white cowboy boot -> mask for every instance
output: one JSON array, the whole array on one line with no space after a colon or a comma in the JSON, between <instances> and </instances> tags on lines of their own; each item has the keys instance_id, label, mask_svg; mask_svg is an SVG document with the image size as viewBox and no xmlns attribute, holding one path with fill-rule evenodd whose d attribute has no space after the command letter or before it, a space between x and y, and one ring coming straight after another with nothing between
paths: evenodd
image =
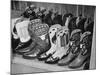
<instances>
[{"instance_id":1,"label":"white cowboy boot","mask_svg":"<svg viewBox=\"0 0 100 75\"><path fill-rule=\"evenodd\" d=\"M49 31L49 35L50 39L51 47L49 50L49 51L46 52L47 55L52 54L56 51L57 43L56 39L53 43L52 37L53 38L54 37L56 37L56 32L62 27L58 25L55 25L54 27L53 25Z\"/></svg>"},{"instance_id":2,"label":"white cowboy boot","mask_svg":"<svg viewBox=\"0 0 100 75\"><path fill-rule=\"evenodd\" d=\"M51 56L55 58L58 57L60 60L63 56L66 55L67 51L69 49L69 44L65 42L68 42L69 32L67 29L64 29L57 34L57 51ZM63 41L64 46L61 45L62 43L61 43L61 36L65 40ZM66 39L66 36L67 36L67 39ZM65 34L65 35L64 34ZM64 35L64 36L63 35Z\"/></svg>"},{"instance_id":3,"label":"white cowboy boot","mask_svg":"<svg viewBox=\"0 0 100 75\"><path fill-rule=\"evenodd\" d=\"M21 22L18 22L16 25L17 36L18 34L20 41L20 42L16 48L14 49L18 52L21 51L21 50L26 48L27 50L27 48L32 42L31 38L28 31L28 25L30 21L28 19Z\"/></svg>"}]
</instances>

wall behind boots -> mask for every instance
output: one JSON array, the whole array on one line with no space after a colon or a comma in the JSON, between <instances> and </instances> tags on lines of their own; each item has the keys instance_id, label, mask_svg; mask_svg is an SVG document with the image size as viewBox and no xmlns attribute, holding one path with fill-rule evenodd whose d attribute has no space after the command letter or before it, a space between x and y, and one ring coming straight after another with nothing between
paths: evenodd
<instances>
[{"instance_id":1,"label":"wall behind boots","mask_svg":"<svg viewBox=\"0 0 100 75\"><path fill-rule=\"evenodd\" d=\"M60 14L64 15L66 13L71 13L75 16L77 16L81 14L84 16L82 17L92 17L90 18L94 19L94 16L95 6L91 6L93 7L87 5L83 6L85 5L78 5L66 4L52 3L39 2L35 2L31 1L33 2L23 1L11 1L11 7L13 15L17 16L21 15L19 14L22 13L25 9L26 7L32 4L36 5L38 7L45 7L48 11L50 9L54 9L54 11L57 10ZM18 13L15 13L16 12Z\"/></svg>"}]
</instances>

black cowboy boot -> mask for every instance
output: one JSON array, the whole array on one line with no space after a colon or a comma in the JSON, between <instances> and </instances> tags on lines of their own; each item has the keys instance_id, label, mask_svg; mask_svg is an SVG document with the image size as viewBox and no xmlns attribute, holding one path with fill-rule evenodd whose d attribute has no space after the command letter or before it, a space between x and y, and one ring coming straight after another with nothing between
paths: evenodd
<instances>
[{"instance_id":1,"label":"black cowboy boot","mask_svg":"<svg viewBox=\"0 0 100 75\"><path fill-rule=\"evenodd\" d=\"M35 47L36 43L34 41L30 44L28 44L30 45L25 48L17 50L17 51L19 54L23 54L28 52L32 50L31 49Z\"/></svg>"},{"instance_id":2,"label":"black cowboy boot","mask_svg":"<svg viewBox=\"0 0 100 75\"><path fill-rule=\"evenodd\" d=\"M39 46L34 47L36 48L30 48L32 49L28 52L23 54L23 58L28 59L32 59L36 58L39 53L41 49Z\"/></svg>"},{"instance_id":3,"label":"black cowboy boot","mask_svg":"<svg viewBox=\"0 0 100 75\"><path fill-rule=\"evenodd\" d=\"M28 42L22 43L20 42L18 45L15 49L16 52L20 53L27 52L28 48L32 43L32 42L31 38Z\"/></svg>"}]
</instances>

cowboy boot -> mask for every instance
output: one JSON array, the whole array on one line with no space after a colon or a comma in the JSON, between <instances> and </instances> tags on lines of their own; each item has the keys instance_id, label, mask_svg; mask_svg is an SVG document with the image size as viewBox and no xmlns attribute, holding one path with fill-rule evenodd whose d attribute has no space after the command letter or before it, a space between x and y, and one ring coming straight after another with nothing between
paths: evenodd
<instances>
[{"instance_id":1,"label":"cowboy boot","mask_svg":"<svg viewBox=\"0 0 100 75\"><path fill-rule=\"evenodd\" d=\"M30 21L27 19L25 20L21 21L23 22L18 22L16 25L16 30L18 35L20 39L20 42L16 48L15 47L16 52L18 52L23 49L27 48L32 42L31 38L27 29L28 27L28 25Z\"/></svg>"},{"instance_id":2,"label":"cowboy boot","mask_svg":"<svg viewBox=\"0 0 100 75\"><path fill-rule=\"evenodd\" d=\"M51 56L45 62L50 64L57 63L58 61L61 60L64 56L67 55L67 50L68 50L69 46L67 42L67 45L66 45L66 41L68 42L68 37L69 35L68 35L69 32L68 32L68 30L65 29L63 29L57 33L57 47L56 47L56 52ZM67 39L65 40L65 35ZM66 32L65 32L66 31ZM66 47L65 47L66 46Z\"/></svg>"},{"instance_id":3,"label":"cowboy boot","mask_svg":"<svg viewBox=\"0 0 100 75\"><path fill-rule=\"evenodd\" d=\"M49 30L49 35L51 47L48 51L40 55L41 56L37 59L41 60L45 60L53 54L56 50L56 32L62 27L58 24L51 26Z\"/></svg>"},{"instance_id":4,"label":"cowboy boot","mask_svg":"<svg viewBox=\"0 0 100 75\"><path fill-rule=\"evenodd\" d=\"M26 53L23 54L23 57L26 58L35 58L39 56L43 53L47 51L49 47L49 43L46 43L46 41L41 39L42 38L36 37L38 38L34 39L36 43L34 47L32 47L30 51Z\"/></svg>"},{"instance_id":5,"label":"cowboy boot","mask_svg":"<svg viewBox=\"0 0 100 75\"><path fill-rule=\"evenodd\" d=\"M81 40L80 49L81 47L79 55L75 58L76 59L72 61L68 66L70 68L78 68L84 65L89 59L91 52L91 47L92 41L91 43L92 39L91 32L87 31L88 32L84 32L81 37Z\"/></svg>"},{"instance_id":6,"label":"cowboy boot","mask_svg":"<svg viewBox=\"0 0 100 75\"><path fill-rule=\"evenodd\" d=\"M46 38L47 32L48 32L48 28L47 24L40 24L38 25L37 25L35 29L32 30L35 32L32 32L32 40L36 43L35 47L30 50L30 52L23 54L23 57L28 58L34 58L38 57L41 53L46 51L47 49L45 48L48 48L48 38Z\"/></svg>"},{"instance_id":7,"label":"cowboy boot","mask_svg":"<svg viewBox=\"0 0 100 75\"><path fill-rule=\"evenodd\" d=\"M69 41L70 45L68 52L68 55L63 59L58 62L58 65L61 66L68 65L79 53L79 45L80 41L81 31L80 29L76 29L72 31L70 38L70 43Z\"/></svg>"}]
</instances>

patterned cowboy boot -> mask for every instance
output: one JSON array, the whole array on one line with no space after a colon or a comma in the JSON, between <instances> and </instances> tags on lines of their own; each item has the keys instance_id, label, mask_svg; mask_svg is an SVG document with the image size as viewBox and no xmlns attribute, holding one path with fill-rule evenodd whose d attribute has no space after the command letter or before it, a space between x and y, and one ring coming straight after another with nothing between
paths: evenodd
<instances>
[{"instance_id":1,"label":"patterned cowboy boot","mask_svg":"<svg viewBox=\"0 0 100 75\"><path fill-rule=\"evenodd\" d=\"M57 24L52 26L51 26L49 30L49 35L51 47L48 51L42 54L38 59L40 60L44 60L51 56L56 50L56 45L57 47L56 40L56 33L61 27L61 25Z\"/></svg>"},{"instance_id":2,"label":"patterned cowboy boot","mask_svg":"<svg viewBox=\"0 0 100 75\"><path fill-rule=\"evenodd\" d=\"M80 38L81 34L82 34L80 29L76 29L72 31L70 38L69 44L70 44L68 52L68 55L57 63L59 64L57 65L62 66L67 65L78 55L79 51Z\"/></svg>"},{"instance_id":3,"label":"patterned cowboy boot","mask_svg":"<svg viewBox=\"0 0 100 75\"><path fill-rule=\"evenodd\" d=\"M67 51L69 46L68 44L69 32L66 28L64 30L64 28L58 32L56 36L57 38L57 45L56 52L45 61L47 63L51 64L56 63L60 60L66 55L67 55ZM67 45L66 46L66 44L67 44Z\"/></svg>"},{"instance_id":4,"label":"patterned cowboy boot","mask_svg":"<svg viewBox=\"0 0 100 75\"><path fill-rule=\"evenodd\" d=\"M79 68L85 64L89 59L90 58L91 50L92 39L91 32L87 31L83 33L80 40L81 41L80 48L81 48L80 51L79 55L75 58L76 59L72 61L68 66L70 68L74 68L72 69L77 68Z\"/></svg>"},{"instance_id":5,"label":"patterned cowboy boot","mask_svg":"<svg viewBox=\"0 0 100 75\"><path fill-rule=\"evenodd\" d=\"M49 28L47 24L41 24L34 26L32 30L32 35L31 33L33 42L37 43L36 44L35 47L34 47L28 52L24 54L23 55L24 58L35 58L39 56L39 54L41 54L43 52L47 51L46 47L47 48L48 48L49 42L48 43L48 38L46 38L46 36L48 32Z\"/></svg>"}]
</instances>

